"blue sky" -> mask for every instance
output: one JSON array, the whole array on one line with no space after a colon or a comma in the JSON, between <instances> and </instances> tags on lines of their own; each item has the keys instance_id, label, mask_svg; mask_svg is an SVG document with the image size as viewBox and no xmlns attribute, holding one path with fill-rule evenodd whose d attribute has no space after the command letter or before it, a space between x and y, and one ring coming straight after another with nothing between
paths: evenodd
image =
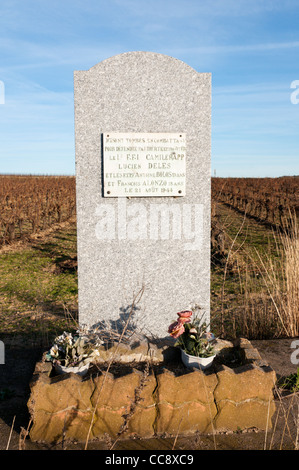
<instances>
[{"instance_id":1,"label":"blue sky","mask_svg":"<svg viewBox=\"0 0 299 470\"><path fill-rule=\"evenodd\" d=\"M219 176L261 177L299 174L299 94L295 93L299 85L299 0L59 0L1 0L0 7L0 173L75 174L75 162L73 92L73 70L86 70L106 58L129 51L150 51L165 54L182 60L199 72L212 72L212 174ZM298 84L293 90L290 85L297 80Z\"/></svg>"}]
</instances>

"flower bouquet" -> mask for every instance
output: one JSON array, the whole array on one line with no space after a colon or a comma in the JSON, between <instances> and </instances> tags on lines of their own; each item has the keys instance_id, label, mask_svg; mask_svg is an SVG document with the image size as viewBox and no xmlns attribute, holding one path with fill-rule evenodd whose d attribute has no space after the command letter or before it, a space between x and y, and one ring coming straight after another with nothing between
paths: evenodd
<instances>
[{"instance_id":1,"label":"flower bouquet","mask_svg":"<svg viewBox=\"0 0 299 470\"><path fill-rule=\"evenodd\" d=\"M177 339L175 346L181 348L181 355L183 363L188 367L195 367L205 369L211 365L215 356L215 351L213 345L214 335L208 331L208 325L201 318L195 317L191 323L192 311L186 310L178 313L178 320L173 323L169 326L168 332L173 338Z\"/></svg>"},{"instance_id":2,"label":"flower bouquet","mask_svg":"<svg viewBox=\"0 0 299 470\"><path fill-rule=\"evenodd\" d=\"M90 338L86 336L82 336L78 335L74 336L70 333L64 331L63 334L55 338L54 343L50 350L46 355L46 361L51 361L57 373L63 373L72 372L80 375L84 375L87 373L90 363L94 361L99 354L98 348L103 343L97 338Z\"/></svg>"}]
</instances>

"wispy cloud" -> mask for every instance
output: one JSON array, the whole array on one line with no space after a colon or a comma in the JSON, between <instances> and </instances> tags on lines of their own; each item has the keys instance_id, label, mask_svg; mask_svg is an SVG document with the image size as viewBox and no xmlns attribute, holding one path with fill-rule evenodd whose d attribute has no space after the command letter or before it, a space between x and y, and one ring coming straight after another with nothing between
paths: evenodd
<instances>
[{"instance_id":1,"label":"wispy cloud","mask_svg":"<svg viewBox=\"0 0 299 470\"><path fill-rule=\"evenodd\" d=\"M251 44L239 44L208 46L199 46L183 48L176 48L175 51L178 54L218 54L242 53L251 52L262 52L279 50L284 49L290 49L299 48L299 41L293 41L291 42L279 42Z\"/></svg>"},{"instance_id":2,"label":"wispy cloud","mask_svg":"<svg viewBox=\"0 0 299 470\"><path fill-rule=\"evenodd\" d=\"M284 11L296 9L298 5L296 0L284 0L284 3L279 0L250 0L250 2L247 0L213 0L205 1L183 0L163 0L163 3L159 0L111 0L115 5L122 10L126 10L130 15L140 17L144 16L149 17L155 16L157 18L188 18L201 15L203 19L210 18L239 16L237 17L253 16L268 12ZM87 3L86 8L91 8Z\"/></svg>"},{"instance_id":3,"label":"wispy cloud","mask_svg":"<svg viewBox=\"0 0 299 470\"><path fill-rule=\"evenodd\" d=\"M120 44L111 44L108 46L100 44L88 45L82 45L74 47L74 44L68 43L58 46L50 43L46 44L40 44L33 41L25 41L18 39L2 41L0 37L0 41L5 44L7 56L6 60L4 59L5 65L0 65L0 73L5 72L9 70L13 71L37 68L52 67L57 67L65 65L70 65L77 67L89 65L90 68L96 63L120 52L122 49L125 50L124 46ZM22 52L18 61L10 59L15 56L21 48Z\"/></svg>"},{"instance_id":4,"label":"wispy cloud","mask_svg":"<svg viewBox=\"0 0 299 470\"><path fill-rule=\"evenodd\" d=\"M49 2L36 0L0 0L0 78L5 84L5 105L0 105L0 154L5 157L5 166L38 171L74 168L73 103L73 70L87 70L102 60L121 53L136 50L147 50L173 56L187 63L197 71L211 72L213 80L213 100L212 138L214 163L226 161L222 171L235 167L238 174L250 172L253 166L264 172L271 161L270 155L276 155L275 169L283 174L283 163L291 170L294 166L294 154L299 155L298 132L298 105L291 105L289 97L291 80L299 80L297 62L299 45L298 28L298 0L212 0L206 1L186 0L53 0ZM283 156L285 160L280 164L278 158Z\"/></svg>"}]
</instances>

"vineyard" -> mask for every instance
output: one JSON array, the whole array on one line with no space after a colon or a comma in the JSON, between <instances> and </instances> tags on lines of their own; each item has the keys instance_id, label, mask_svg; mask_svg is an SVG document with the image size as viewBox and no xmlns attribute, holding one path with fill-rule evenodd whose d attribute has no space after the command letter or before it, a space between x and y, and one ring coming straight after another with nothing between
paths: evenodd
<instances>
[{"instance_id":1,"label":"vineyard","mask_svg":"<svg viewBox=\"0 0 299 470\"><path fill-rule=\"evenodd\" d=\"M77 253L76 202L75 177L60 176L0 175L0 339L5 345L6 372L3 376L0 428L3 436L3 415L9 424L24 433L18 444L23 446L31 444L25 432L28 425L27 391L36 362L37 353L48 350L54 339L64 331L76 332L78 322L78 286ZM299 338L299 239L298 214L299 176L279 178L212 178L211 257L210 295L211 305L211 330L219 339L230 340L241 337L257 342L279 369L283 376L297 371L298 365L291 362L292 342L285 339ZM285 393L279 403L279 419L275 420L275 428L283 428L281 441L293 432L297 447L299 433L296 418L298 414L298 393L291 393L289 402ZM264 444L265 433L244 433L236 431L236 441L261 436L259 443ZM227 436L230 449L232 445L231 436ZM271 444L274 435L270 427ZM169 305L170 315L174 306ZM292 402L294 407L286 408Z\"/></svg>"},{"instance_id":2,"label":"vineyard","mask_svg":"<svg viewBox=\"0 0 299 470\"><path fill-rule=\"evenodd\" d=\"M28 239L31 235L49 228L54 224L63 222L70 219L76 213L75 190L75 178L66 176L0 175L0 246L6 245L22 239Z\"/></svg>"},{"instance_id":3,"label":"vineyard","mask_svg":"<svg viewBox=\"0 0 299 470\"><path fill-rule=\"evenodd\" d=\"M60 223L70 219L76 213L75 178L67 176L0 175L0 245L8 244L49 228L53 223ZM290 219L299 214L299 176L292 177L270 178L212 178L212 216L215 216L216 202L224 204L249 217L255 218L259 222L284 229L288 227Z\"/></svg>"},{"instance_id":4,"label":"vineyard","mask_svg":"<svg viewBox=\"0 0 299 470\"><path fill-rule=\"evenodd\" d=\"M56 223L60 223L68 220L76 214L75 177L62 176L0 175L0 246L13 243L18 240L25 239L38 232L42 232ZM219 231L219 227L215 224L216 204L221 203L243 214L269 226L279 227L284 230L289 227L294 215L299 219L299 176L292 177L270 178L212 178L212 239L215 228Z\"/></svg>"},{"instance_id":5,"label":"vineyard","mask_svg":"<svg viewBox=\"0 0 299 470\"><path fill-rule=\"evenodd\" d=\"M221 332L233 330L234 334L242 334L251 338L279 337L284 336L292 337L299 335L299 284L299 228L298 224L299 200L299 176L275 178L212 178L211 268L212 272L211 296L213 312L217 314L221 323Z\"/></svg>"},{"instance_id":6,"label":"vineyard","mask_svg":"<svg viewBox=\"0 0 299 470\"><path fill-rule=\"evenodd\" d=\"M298 292L299 264L298 214L299 176L276 178L212 178L211 261L211 310L214 324L222 334L233 335L243 334L250 339L285 335L290 336L299 335ZM20 325L20 312L32 309L34 305L39 305L40 310L64 312L66 308L75 313L77 308L77 280L76 223L76 193L74 176L26 176L2 175L0 179L0 247L24 240L24 260L21 252L15 260L12 250L3 250L0 289L2 293L2 309L13 310ZM45 243L49 234L53 239L51 243ZM26 257L26 267L21 268ZM59 230L66 231L59 237ZM14 315L8 315L10 322ZM66 221L72 222L67 224L60 224Z\"/></svg>"},{"instance_id":7,"label":"vineyard","mask_svg":"<svg viewBox=\"0 0 299 470\"><path fill-rule=\"evenodd\" d=\"M288 228L294 215L299 215L299 175L292 177L270 178L212 178L212 200L215 202L220 202L227 205L244 214L270 226L279 227L283 229ZM215 204L213 208L215 212Z\"/></svg>"}]
</instances>

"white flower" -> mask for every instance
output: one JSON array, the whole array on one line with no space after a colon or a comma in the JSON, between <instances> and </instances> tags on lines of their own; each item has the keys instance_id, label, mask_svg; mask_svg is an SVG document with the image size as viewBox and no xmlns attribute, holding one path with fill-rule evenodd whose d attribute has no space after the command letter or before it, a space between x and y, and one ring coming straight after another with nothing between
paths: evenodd
<instances>
[{"instance_id":1,"label":"white flower","mask_svg":"<svg viewBox=\"0 0 299 470\"><path fill-rule=\"evenodd\" d=\"M63 334L59 336L55 339L55 343L58 344L62 344L69 345L71 346L73 341L72 334L67 332L63 332Z\"/></svg>"},{"instance_id":2,"label":"white flower","mask_svg":"<svg viewBox=\"0 0 299 470\"><path fill-rule=\"evenodd\" d=\"M66 343L66 344L71 345L72 345L73 339L72 335L73 334L64 332L64 339Z\"/></svg>"},{"instance_id":3,"label":"white flower","mask_svg":"<svg viewBox=\"0 0 299 470\"><path fill-rule=\"evenodd\" d=\"M59 349L57 345L53 345L51 349L50 350L50 355L53 357L58 358L59 354Z\"/></svg>"}]
</instances>

